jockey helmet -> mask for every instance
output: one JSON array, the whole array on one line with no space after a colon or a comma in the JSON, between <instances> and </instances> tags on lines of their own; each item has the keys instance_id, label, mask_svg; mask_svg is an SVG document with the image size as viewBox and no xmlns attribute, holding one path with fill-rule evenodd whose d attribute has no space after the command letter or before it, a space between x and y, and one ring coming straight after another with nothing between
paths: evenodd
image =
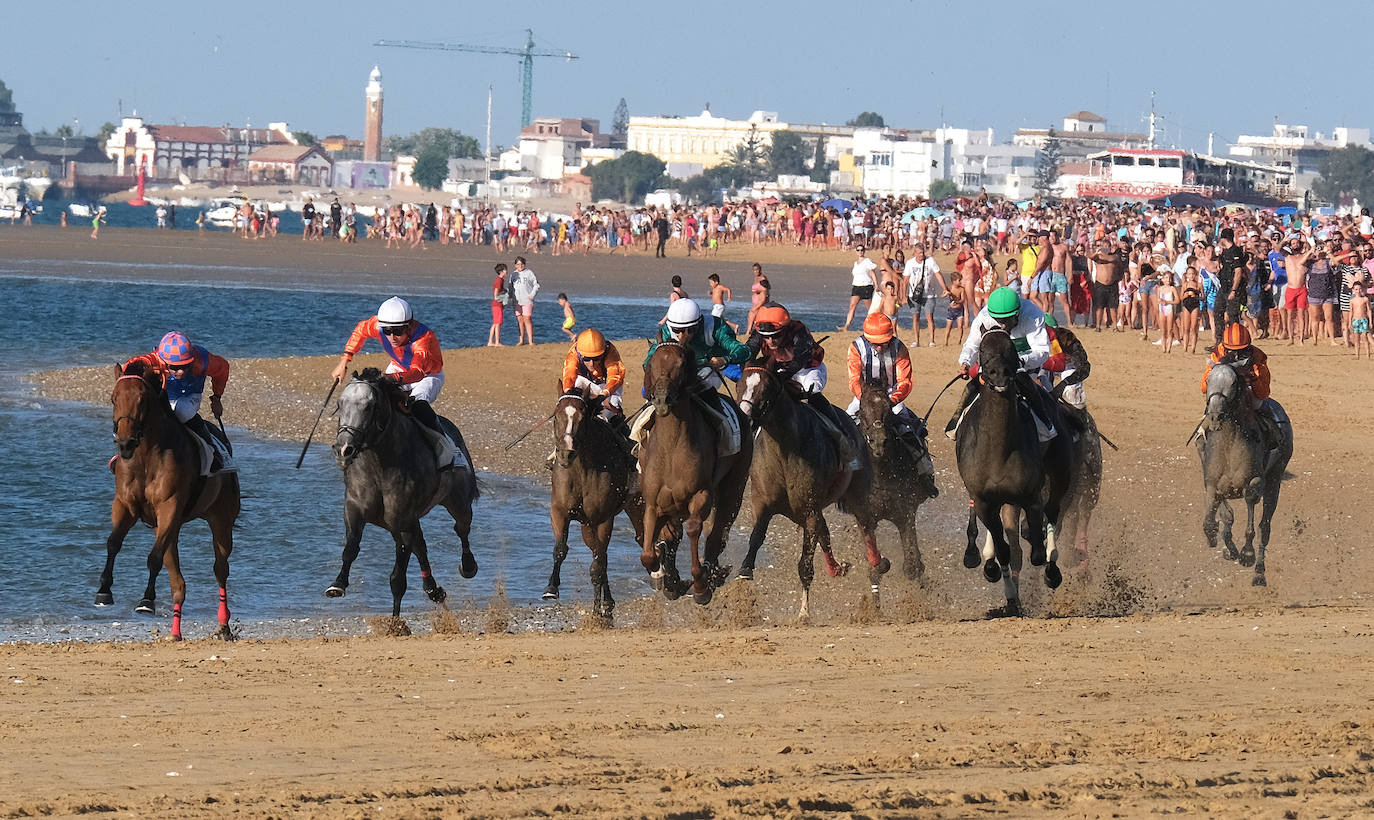
<instances>
[{"instance_id":1,"label":"jockey helmet","mask_svg":"<svg viewBox=\"0 0 1374 820\"><path fill-rule=\"evenodd\" d=\"M377 315L378 323L382 325L402 325L412 320L413 316L410 305L404 300L398 297L393 297L383 302L379 308Z\"/></svg>"},{"instance_id":2,"label":"jockey helmet","mask_svg":"<svg viewBox=\"0 0 1374 820\"><path fill-rule=\"evenodd\" d=\"M1020 302L1020 297L1016 290L1010 287L1002 287L993 291L988 300L987 307L990 316L997 320L1015 318L1019 312Z\"/></svg>"},{"instance_id":3,"label":"jockey helmet","mask_svg":"<svg viewBox=\"0 0 1374 820\"><path fill-rule=\"evenodd\" d=\"M1225 350L1241 350L1251 345L1251 337L1248 331L1244 325L1238 323L1227 326L1223 334L1222 345Z\"/></svg>"},{"instance_id":4,"label":"jockey helmet","mask_svg":"<svg viewBox=\"0 0 1374 820\"><path fill-rule=\"evenodd\" d=\"M880 313L870 313L863 323L863 336L872 344L882 344L891 340L895 334L892 321L887 315Z\"/></svg>"},{"instance_id":5,"label":"jockey helmet","mask_svg":"<svg viewBox=\"0 0 1374 820\"><path fill-rule=\"evenodd\" d=\"M179 331L171 331L164 335L157 349L157 357L167 365L183 365L190 364L194 359L194 354L189 340L185 334Z\"/></svg>"},{"instance_id":6,"label":"jockey helmet","mask_svg":"<svg viewBox=\"0 0 1374 820\"><path fill-rule=\"evenodd\" d=\"M761 336L774 336L791 321L789 313L786 308L780 305L767 305L760 308L756 317L755 327Z\"/></svg>"},{"instance_id":7,"label":"jockey helmet","mask_svg":"<svg viewBox=\"0 0 1374 820\"><path fill-rule=\"evenodd\" d=\"M679 298L670 305L667 314L667 324L673 331L685 330L701 320L702 316L701 312L695 301L689 298Z\"/></svg>"},{"instance_id":8,"label":"jockey helmet","mask_svg":"<svg viewBox=\"0 0 1374 820\"><path fill-rule=\"evenodd\" d=\"M582 331L578 336L575 344L578 354L585 358L596 358L604 355L606 348L606 339L600 331L592 328Z\"/></svg>"}]
</instances>

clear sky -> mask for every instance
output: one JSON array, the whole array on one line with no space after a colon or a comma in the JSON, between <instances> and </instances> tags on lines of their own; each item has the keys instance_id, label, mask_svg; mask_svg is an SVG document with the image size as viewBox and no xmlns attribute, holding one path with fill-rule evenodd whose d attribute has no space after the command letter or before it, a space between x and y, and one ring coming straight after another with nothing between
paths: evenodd
<instances>
[{"instance_id":1,"label":"clear sky","mask_svg":"<svg viewBox=\"0 0 1374 820\"><path fill-rule=\"evenodd\" d=\"M575 52L581 60L535 59L534 116L597 117L608 131L618 99L625 97L632 115L697 115L707 102L716 115L742 119L756 109L776 111L784 121L838 123L871 109L897 127L993 127L1002 141L1016 128L1057 126L1063 115L1086 108L1108 118L1111 131L1143 131L1153 89L1163 143L1204 150L1209 130L1217 133L1217 153L1238 134L1268 134L1275 120L1328 132L1335 126L1374 127L1370 109L1368 39L1374 4L1361 2L1332 7L1268 0L1155 0L1149 3L904 0L673 3L447 2L214 3L190 1L116 5L76 0L65 4L7 3L1 75L31 131L77 121L84 134L135 110L151 123L262 125L281 120L316 134L363 135L363 90L374 62L383 70L386 134L408 133L426 126L454 127L483 140L488 85L494 86L493 145L513 145L520 125L520 75L517 57L373 47L375 39L414 39L519 47L529 26L539 47Z\"/></svg>"}]
</instances>

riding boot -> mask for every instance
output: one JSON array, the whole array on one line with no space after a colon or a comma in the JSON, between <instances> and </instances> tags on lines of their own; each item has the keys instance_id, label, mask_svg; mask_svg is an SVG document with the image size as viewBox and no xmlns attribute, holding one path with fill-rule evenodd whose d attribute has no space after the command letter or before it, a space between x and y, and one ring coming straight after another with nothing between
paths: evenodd
<instances>
[{"instance_id":1,"label":"riding boot","mask_svg":"<svg viewBox=\"0 0 1374 820\"><path fill-rule=\"evenodd\" d=\"M617 413L605 419L615 436L615 441L627 455L631 455L635 444L630 439L630 429L626 416L622 413Z\"/></svg>"},{"instance_id":2,"label":"riding boot","mask_svg":"<svg viewBox=\"0 0 1374 820\"><path fill-rule=\"evenodd\" d=\"M1040 387L1030 374L1024 371L1018 371L1015 378L1019 394L1026 402L1036 416L1046 425L1051 428L1051 436L1059 432L1053 429L1056 418L1054 407L1050 403L1049 394Z\"/></svg>"},{"instance_id":3,"label":"riding boot","mask_svg":"<svg viewBox=\"0 0 1374 820\"><path fill-rule=\"evenodd\" d=\"M973 401L977 394L978 388L976 381L970 379L966 385L965 391L960 403L951 417L945 429L946 436L952 440L956 437L956 429L964 412Z\"/></svg>"},{"instance_id":4,"label":"riding boot","mask_svg":"<svg viewBox=\"0 0 1374 820\"><path fill-rule=\"evenodd\" d=\"M442 471L452 467L456 448L440 424L437 415L428 401L413 399L409 405L410 414L418 422L439 435L439 450L436 454L438 469Z\"/></svg>"},{"instance_id":5,"label":"riding boot","mask_svg":"<svg viewBox=\"0 0 1374 820\"><path fill-rule=\"evenodd\" d=\"M827 427L836 446L840 463L846 465L849 470L861 469L862 464L859 455L859 451L854 442L846 433L846 428L853 426L846 414L842 414L819 392L803 392L800 398L814 409L828 422Z\"/></svg>"},{"instance_id":6,"label":"riding boot","mask_svg":"<svg viewBox=\"0 0 1374 820\"><path fill-rule=\"evenodd\" d=\"M218 443L218 437L212 434L204 418L198 415L194 415L185 422L185 427L210 445L213 455L211 467L211 473L224 469L226 456L225 452Z\"/></svg>"}]
</instances>

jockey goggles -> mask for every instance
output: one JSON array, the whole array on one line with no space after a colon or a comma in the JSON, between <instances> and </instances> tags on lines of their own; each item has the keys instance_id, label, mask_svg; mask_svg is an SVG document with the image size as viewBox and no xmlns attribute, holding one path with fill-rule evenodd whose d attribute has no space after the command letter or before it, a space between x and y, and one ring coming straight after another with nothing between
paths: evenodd
<instances>
[{"instance_id":1,"label":"jockey goggles","mask_svg":"<svg viewBox=\"0 0 1374 820\"><path fill-rule=\"evenodd\" d=\"M761 336L770 337L779 333L782 328L781 325L771 322L761 322L756 325L756 329Z\"/></svg>"},{"instance_id":2,"label":"jockey goggles","mask_svg":"<svg viewBox=\"0 0 1374 820\"><path fill-rule=\"evenodd\" d=\"M397 325L395 326L384 326L379 328L380 332L389 336L403 336L409 333L409 325Z\"/></svg>"}]
</instances>

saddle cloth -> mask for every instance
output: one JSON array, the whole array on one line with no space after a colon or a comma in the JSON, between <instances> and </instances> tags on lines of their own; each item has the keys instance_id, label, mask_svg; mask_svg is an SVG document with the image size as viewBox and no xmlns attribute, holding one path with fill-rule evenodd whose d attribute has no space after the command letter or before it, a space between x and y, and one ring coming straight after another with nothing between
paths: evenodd
<instances>
[{"instance_id":1,"label":"saddle cloth","mask_svg":"<svg viewBox=\"0 0 1374 820\"><path fill-rule=\"evenodd\" d=\"M717 455L721 457L734 455L740 452L742 442L740 412L733 403L727 405L730 411L723 414L712 407L704 400L699 400L699 406L714 421L718 434ZM647 404L631 417L629 439L637 444L642 444L652 426L655 415L652 411L652 404Z\"/></svg>"},{"instance_id":2,"label":"saddle cloth","mask_svg":"<svg viewBox=\"0 0 1374 820\"><path fill-rule=\"evenodd\" d=\"M193 432L191 438L198 446L200 458L200 475L205 478L214 473L233 471L237 472L237 468L227 450L217 447ZM213 469L217 452L220 458L220 469Z\"/></svg>"},{"instance_id":3,"label":"saddle cloth","mask_svg":"<svg viewBox=\"0 0 1374 820\"><path fill-rule=\"evenodd\" d=\"M453 433L456 429L451 421L443 417L439 416L440 425L450 432L446 435L441 435L418 421L416 425L426 438L435 454L438 465L442 468L450 466L456 469L470 469L471 465L465 456L462 448L458 446Z\"/></svg>"},{"instance_id":4,"label":"saddle cloth","mask_svg":"<svg viewBox=\"0 0 1374 820\"><path fill-rule=\"evenodd\" d=\"M1044 420L1025 401L1017 399L1019 407L1030 415L1036 426L1038 440L1042 443L1052 440L1057 434L1055 428ZM952 440L957 438L959 429L968 412L981 397L976 396L962 411L953 429L948 432L947 436Z\"/></svg>"}]
</instances>

